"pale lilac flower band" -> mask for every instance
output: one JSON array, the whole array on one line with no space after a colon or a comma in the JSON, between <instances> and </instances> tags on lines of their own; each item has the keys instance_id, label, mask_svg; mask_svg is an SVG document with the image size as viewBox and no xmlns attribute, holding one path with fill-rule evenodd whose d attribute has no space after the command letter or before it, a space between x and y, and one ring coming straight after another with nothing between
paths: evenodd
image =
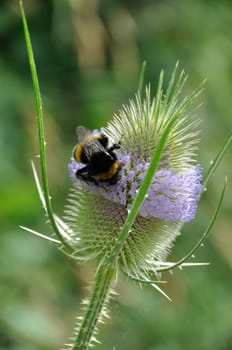
<instances>
[{"instance_id":1,"label":"pale lilac flower band","mask_svg":"<svg viewBox=\"0 0 232 350\"><path fill-rule=\"evenodd\" d=\"M140 215L147 218L152 217L167 221L176 221L187 222L191 220L195 217L198 202L202 188L201 182L202 178L200 165L190 165L183 170L178 172L172 169L163 168L159 168L156 173L140 211ZM78 163L73 157L68 165L70 176L74 183L81 185L85 189L87 193L101 195L106 199L119 204L129 210L147 170L150 162L143 160L136 160L133 156L133 162L130 154L120 154L120 151L117 155L119 163L121 164L121 169L119 173L119 179L116 184L111 185L102 183L98 185L92 182L86 181L76 177L76 171L85 165Z\"/></svg>"}]
</instances>

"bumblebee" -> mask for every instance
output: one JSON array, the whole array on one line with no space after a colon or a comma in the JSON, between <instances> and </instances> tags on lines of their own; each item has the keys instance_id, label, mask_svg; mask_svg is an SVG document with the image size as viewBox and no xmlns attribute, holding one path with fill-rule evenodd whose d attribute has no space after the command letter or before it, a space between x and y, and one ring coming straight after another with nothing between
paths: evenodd
<instances>
[{"instance_id":1,"label":"bumblebee","mask_svg":"<svg viewBox=\"0 0 232 350\"><path fill-rule=\"evenodd\" d=\"M73 155L76 161L87 165L77 171L76 174L77 178L81 178L86 180L91 181L97 184L102 181L111 184L115 184L118 179L118 173L120 166L116 155L113 151L120 148L120 144L115 144L108 148L108 137L102 133L98 135L93 133L89 130L82 126L78 126L76 130L78 139L78 144L74 147Z\"/></svg>"}]
</instances>

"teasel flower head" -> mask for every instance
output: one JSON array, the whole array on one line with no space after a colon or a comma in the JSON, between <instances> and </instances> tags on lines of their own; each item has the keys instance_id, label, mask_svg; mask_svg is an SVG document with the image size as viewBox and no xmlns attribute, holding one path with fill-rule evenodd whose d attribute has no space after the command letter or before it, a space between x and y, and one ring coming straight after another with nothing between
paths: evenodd
<instances>
[{"instance_id":1,"label":"teasel flower head","mask_svg":"<svg viewBox=\"0 0 232 350\"><path fill-rule=\"evenodd\" d=\"M151 272L155 272L159 263L165 260L183 224L191 220L195 217L198 202L202 188L201 181L202 177L200 165L196 163L196 154L199 139L198 122L195 118L192 104L200 90L196 91L188 97L181 96L186 77L183 71L176 77L176 67L172 76L165 94L163 92L163 76L161 72L157 93L153 99L149 85L145 90L144 98L139 93L115 115L105 128L99 131L93 131L96 135L104 133L108 138L111 145L120 143L120 149L114 151L117 156L119 167L118 178L115 184L103 182L96 183L76 176L76 172L85 165L72 158L68 168L73 184L65 214L65 219L71 229L75 245L75 258L80 261L96 260L101 261L111 250L125 221L148 168L153 153L170 119L175 115L175 121L170 131L156 171L149 189L120 254L115 267L130 275L139 278L147 278Z\"/></svg>"}]
</instances>

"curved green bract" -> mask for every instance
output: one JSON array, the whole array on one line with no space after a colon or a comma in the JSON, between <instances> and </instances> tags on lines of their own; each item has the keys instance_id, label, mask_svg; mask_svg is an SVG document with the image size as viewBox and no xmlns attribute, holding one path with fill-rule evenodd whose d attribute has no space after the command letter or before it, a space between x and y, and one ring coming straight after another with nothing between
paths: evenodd
<instances>
[{"instance_id":1,"label":"curved green bract","mask_svg":"<svg viewBox=\"0 0 232 350\"><path fill-rule=\"evenodd\" d=\"M23 25L25 39L28 55L29 62L33 84L36 103L37 119L38 128L39 144L40 164L41 168L42 182L43 188L46 207L46 211L50 221L52 227L57 237L68 250L72 249L60 232L55 219L50 197L48 181L46 159L46 144L44 132L42 103L39 84L36 66L29 32L26 18L24 10L22 1L19 2L20 6L21 14Z\"/></svg>"},{"instance_id":2,"label":"curved green bract","mask_svg":"<svg viewBox=\"0 0 232 350\"><path fill-rule=\"evenodd\" d=\"M225 153L228 148L232 142L232 131L231 131L225 141L217 155L214 160L213 160L211 165L205 175L203 180L203 184L204 188L206 187L211 177L217 168Z\"/></svg>"},{"instance_id":3,"label":"curved green bract","mask_svg":"<svg viewBox=\"0 0 232 350\"><path fill-rule=\"evenodd\" d=\"M189 253L184 256L183 258L167 267L160 268L156 269L156 272L161 272L174 269L175 268L182 265L184 262L193 256L195 252L200 246L204 241L208 235L214 224L216 220L221 209L224 196L226 188L227 180L226 178L224 185L214 213L206 229L203 233L200 238L194 246L189 252Z\"/></svg>"}]
</instances>

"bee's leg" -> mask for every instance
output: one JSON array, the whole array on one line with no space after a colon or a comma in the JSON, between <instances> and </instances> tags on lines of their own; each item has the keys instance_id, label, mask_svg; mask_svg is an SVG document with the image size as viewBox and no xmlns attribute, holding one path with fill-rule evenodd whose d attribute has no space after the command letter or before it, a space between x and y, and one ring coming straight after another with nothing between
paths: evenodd
<instances>
[{"instance_id":1,"label":"bee's leg","mask_svg":"<svg viewBox=\"0 0 232 350\"><path fill-rule=\"evenodd\" d=\"M88 169L89 171L88 166L86 166L82 168L78 170L77 169L76 176L76 177L81 179L87 182L91 182L95 184L95 185L99 185L99 182L93 177L89 175L88 171Z\"/></svg>"},{"instance_id":2,"label":"bee's leg","mask_svg":"<svg viewBox=\"0 0 232 350\"><path fill-rule=\"evenodd\" d=\"M113 144L109 149L109 151L113 151L117 149L120 149L121 148L121 144L119 143L115 144Z\"/></svg>"},{"instance_id":3,"label":"bee's leg","mask_svg":"<svg viewBox=\"0 0 232 350\"><path fill-rule=\"evenodd\" d=\"M85 173L87 174L88 172L88 166L86 166L76 171L76 175L77 177L81 177L86 176L82 174Z\"/></svg>"},{"instance_id":4,"label":"bee's leg","mask_svg":"<svg viewBox=\"0 0 232 350\"><path fill-rule=\"evenodd\" d=\"M76 177L86 181L87 179L88 181L90 177L88 173L88 166L86 166L76 171Z\"/></svg>"}]
</instances>

